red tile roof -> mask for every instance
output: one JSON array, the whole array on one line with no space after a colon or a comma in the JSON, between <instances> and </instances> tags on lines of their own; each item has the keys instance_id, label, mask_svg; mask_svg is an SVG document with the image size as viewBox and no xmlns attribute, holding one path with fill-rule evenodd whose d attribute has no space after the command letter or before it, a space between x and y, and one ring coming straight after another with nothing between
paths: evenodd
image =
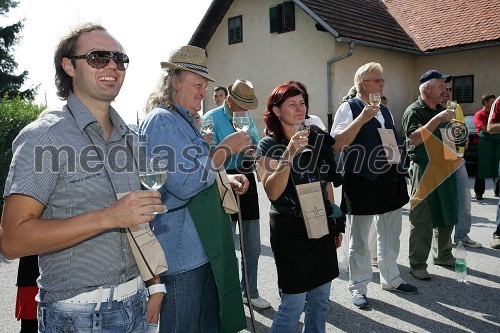
<instances>
[{"instance_id":1,"label":"red tile roof","mask_svg":"<svg viewBox=\"0 0 500 333\"><path fill-rule=\"evenodd\" d=\"M311 15L316 20L327 30L334 34L339 40L347 42L351 40L376 47L389 48L418 54L463 48L472 48L480 46L500 45L500 0L294 0L295 4ZM189 43L205 48L229 8L234 0L213 0L208 10L191 39ZM255 6L263 3L255 1Z\"/></svg>"},{"instance_id":2,"label":"red tile roof","mask_svg":"<svg viewBox=\"0 0 500 333\"><path fill-rule=\"evenodd\" d=\"M412 39L390 14L383 3L378 0L303 0L299 1L294 1L298 4L302 3L306 6L340 35L340 37L414 51L419 51L418 47Z\"/></svg>"},{"instance_id":3,"label":"red tile roof","mask_svg":"<svg viewBox=\"0 0 500 333\"><path fill-rule=\"evenodd\" d=\"M399 22L420 46L422 51L428 51L443 48L461 46L479 43L500 41L500 0L427 0L383 0L389 11Z\"/></svg>"}]
</instances>

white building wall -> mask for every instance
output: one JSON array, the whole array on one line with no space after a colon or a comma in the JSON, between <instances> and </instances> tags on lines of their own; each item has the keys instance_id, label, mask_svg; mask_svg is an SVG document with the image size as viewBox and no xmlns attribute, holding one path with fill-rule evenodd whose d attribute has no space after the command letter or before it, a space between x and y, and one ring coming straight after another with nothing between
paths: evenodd
<instances>
[{"instance_id":1,"label":"white building wall","mask_svg":"<svg viewBox=\"0 0 500 333\"><path fill-rule=\"evenodd\" d=\"M209 92L211 96L213 87L219 85L227 86L238 78L252 81L254 85L259 102L259 106L252 115L260 130L264 128L262 119L268 96L275 87L289 80L300 80L308 87L311 101L311 112L321 117L326 125L327 100L326 63L334 55L335 41L332 35L326 32L317 31L314 26L315 22L299 8L295 6L296 24L296 31L280 34L269 32L269 8L283 2L277 1L261 1L235 0L207 46L209 72L218 81L209 86ZM228 45L228 35L227 19L242 14L243 30L243 43ZM212 109L215 105L211 97L206 102L206 110Z\"/></svg>"}]
</instances>

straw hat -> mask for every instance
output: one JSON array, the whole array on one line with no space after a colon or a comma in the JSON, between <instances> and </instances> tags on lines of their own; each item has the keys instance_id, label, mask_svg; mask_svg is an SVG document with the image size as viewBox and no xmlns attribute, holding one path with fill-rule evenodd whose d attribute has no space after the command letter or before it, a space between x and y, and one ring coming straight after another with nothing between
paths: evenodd
<instances>
[{"instance_id":1,"label":"straw hat","mask_svg":"<svg viewBox=\"0 0 500 333\"><path fill-rule=\"evenodd\" d=\"M170 55L168 61L164 62L161 62L161 67L165 69L176 69L189 71L197 74L204 77L210 81L215 82L215 80L209 76L206 64L206 53L204 49L191 45L187 45L173 51Z\"/></svg>"},{"instance_id":2,"label":"straw hat","mask_svg":"<svg viewBox=\"0 0 500 333\"><path fill-rule=\"evenodd\" d=\"M233 84L228 85L227 90L228 88L228 94L237 105L247 110L255 110L258 106L258 101L255 95L253 85L251 81L237 79Z\"/></svg>"}]
</instances>

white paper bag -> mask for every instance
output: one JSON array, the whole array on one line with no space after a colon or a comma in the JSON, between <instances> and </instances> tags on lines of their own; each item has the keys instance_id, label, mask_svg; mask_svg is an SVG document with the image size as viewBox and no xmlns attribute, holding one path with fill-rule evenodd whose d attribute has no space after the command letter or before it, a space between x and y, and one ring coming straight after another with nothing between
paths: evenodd
<instances>
[{"instance_id":1,"label":"white paper bag","mask_svg":"<svg viewBox=\"0 0 500 333\"><path fill-rule=\"evenodd\" d=\"M401 161L401 157L396 139L394 133L393 129L378 128L378 130L382 143L384 150L386 154L388 163L391 164L397 164Z\"/></svg>"}]
</instances>

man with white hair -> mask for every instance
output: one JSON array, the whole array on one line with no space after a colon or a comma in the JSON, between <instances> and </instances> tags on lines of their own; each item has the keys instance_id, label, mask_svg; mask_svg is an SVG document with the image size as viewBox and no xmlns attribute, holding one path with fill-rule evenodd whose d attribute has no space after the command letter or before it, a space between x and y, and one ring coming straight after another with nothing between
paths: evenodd
<instances>
[{"instance_id":1,"label":"man with white hair","mask_svg":"<svg viewBox=\"0 0 500 333\"><path fill-rule=\"evenodd\" d=\"M458 166L459 159L447 159L446 152L452 152L444 147L442 132L454 117L454 112L448 110L440 104L445 100L447 83L452 80L452 75L444 75L436 70L429 70L420 77L420 95L417 100L406 109L403 116L403 129L406 135L407 150L411 161L409 173L410 174L412 199L409 217L411 224L409 247L409 258L411 269L411 273L415 278L428 281L431 277L427 270L427 261L432 244L432 255L434 264L450 267L454 267L455 259L452 253L451 234L458 218L456 178L454 172ZM431 169L433 172L424 172Z\"/></svg>"},{"instance_id":2,"label":"man with white hair","mask_svg":"<svg viewBox=\"0 0 500 333\"><path fill-rule=\"evenodd\" d=\"M397 263L400 246L400 236L402 228L402 208L409 200L405 178L403 174L399 172L398 161L393 162L385 151L380 132L390 135L396 141L396 131L392 115L385 105L370 105L370 94L382 94L385 84L383 69L379 63L371 62L360 67L353 76L357 92L354 97L348 99L340 105L335 117L331 133L340 144L345 148L342 205L351 220L349 244L349 288L353 304L362 310L368 306L367 287L373 276L369 243L370 228L374 219L377 233L377 253L381 287L385 290L407 293L416 293L418 288L402 280Z\"/></svg>"}]
</instances>

